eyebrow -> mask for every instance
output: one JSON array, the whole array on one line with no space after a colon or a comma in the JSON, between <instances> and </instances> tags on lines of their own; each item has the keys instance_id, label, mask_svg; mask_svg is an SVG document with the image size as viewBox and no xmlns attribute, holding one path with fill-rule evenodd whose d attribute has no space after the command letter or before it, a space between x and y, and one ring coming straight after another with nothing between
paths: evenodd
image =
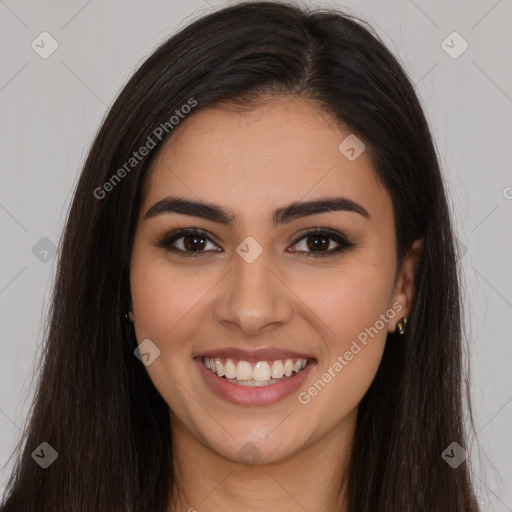
<instances>
[{"instance_id":1,"label":"eyebrow","mask_svg":"<svg viewBox=\"0 0 512 512\"><path fill-rule=\"evenodd\" d=\"M163 214L169 214L174 213L198 217L231 227L236 219L236 215L217 204L170 196L163 199L154 204L145 214L144 220ZM274 226L287 223L295 219L312 215L329 212L342 211L357 213L369 220L373 219L363 206L347 198L341 197L327 197L320 199L304 202L295 202L277 209L273 213L273 222Z\"/></svg>"}]
</instances>

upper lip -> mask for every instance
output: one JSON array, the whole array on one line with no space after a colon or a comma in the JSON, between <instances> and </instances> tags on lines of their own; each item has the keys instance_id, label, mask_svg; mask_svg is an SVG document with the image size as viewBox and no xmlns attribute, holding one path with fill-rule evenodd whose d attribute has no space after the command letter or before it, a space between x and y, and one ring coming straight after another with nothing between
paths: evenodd
<instances>
[{"instance_id":1,"label":"upper lip","mask_svg":"<svg viewBox=\"0 0 512 512\"><path fill-rule=\"evenodd\" d=\"M252 362L286 359L309 359L314 357L309 354L292 351L281 348L267 347L269 348L261 348L253 350L248 350L240 348L226 347L225 348L211 349L200 354L196 357L224 357Z\"/></svg>"}]
</instances>

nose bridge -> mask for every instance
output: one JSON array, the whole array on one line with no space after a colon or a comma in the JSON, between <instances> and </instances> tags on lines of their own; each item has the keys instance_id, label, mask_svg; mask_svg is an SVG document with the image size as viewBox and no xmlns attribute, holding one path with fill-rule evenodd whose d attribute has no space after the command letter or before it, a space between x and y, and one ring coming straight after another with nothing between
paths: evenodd
<instances>
[{"instance_id":1,"label":"nose bridge","mask_svg":"<svg viewBox=\"0 0 512 512\"><path fill-rule=\"evenodd\" d=\"M228 281L226 292L217 304L216 317L221 323L230 323L249 333L256 334L274 324L286 322L291 314L291 306L285 292L285 287L277 276L273 266L271 251L262 247L255 239L248 237L238 246L233 259L233 271Z\"/></svg>"}]
</instances>

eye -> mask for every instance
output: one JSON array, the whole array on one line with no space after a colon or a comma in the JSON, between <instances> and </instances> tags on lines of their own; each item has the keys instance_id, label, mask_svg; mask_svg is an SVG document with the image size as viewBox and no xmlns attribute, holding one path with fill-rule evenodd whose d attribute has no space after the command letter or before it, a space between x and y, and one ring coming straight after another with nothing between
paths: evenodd
<instances>
[{"instance_id":1,"label":"eye","mask_svg":"<svg viewBox=\"0 0 512 512\"><path fill-rule=\"evenodd\" d=\"M357 245L348 241L344 235L334 230L326 228L314 228L302 233L300 237L291 247L294 248L288 252L296 253L300 256L312 257L320 257L334 255ZM211 236L206 231L196 228L190 228L173 231L157 241L155 245L171 252L188 257L196 257L212 251L219 252L223 251L210 240ZM209 243L218 249L206 250ZM333 241L337 246L328 250ZM304 248L296 248L302 244Z\"/></svg>"},{"instance_id":2,"label":"eye","mask_svg":"<svg viewBox=\"0 0 512 512\"><path fill-rule=\"evenodd\" d=\"M330 256L341 252L345 250L356 246L356 244L348 241L346 237L337 231L325 228L315 228L307 231L296 241L292 247L296 247L290 252L298 252L300 256L312 257L321 257ZM331 245L332 240L336 243L337 247L327 250ZM305 240L302 243L303 250L295 248L301 245L300 240ZM309 250L313 252L303 252Z\"/></svg>"},{"instance_id":3,"label":"eye","mask_svg":"<svg viewBox=\"0 0 512 512\"><path fill-rule=\"evenodd\" d=\"M161 239L157 241L156 245L169 251L185 256L200 256L205 252L211 252L205 250L208 243L214 245L207 234L207 232L196 228L190 228L188 229L180 229L166 235ZM175 246L173 246L174 243L179 241Z\"/></svg>"}]
</instances>

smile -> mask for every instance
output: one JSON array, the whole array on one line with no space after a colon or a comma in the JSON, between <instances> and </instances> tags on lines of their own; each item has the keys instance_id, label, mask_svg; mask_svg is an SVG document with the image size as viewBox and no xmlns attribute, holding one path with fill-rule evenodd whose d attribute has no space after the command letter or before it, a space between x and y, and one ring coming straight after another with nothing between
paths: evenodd
<instances>
[{"instance_id":1,"label":"smile","mask_svg":"<svg viewBox=\"0 0 512 512\"><path fill-rule=\"evenodd\" d=\"M256 358L252 361L218 356L201 356L194 359L206 385L217 397L237 405L265 406L278 402L298 392L303 383L317 364L316 358L306 358L264 359Z\"/></svg>"},{"instance_id":2,"label":"smile","mask_svg":"<svg viewBox=\"0 0 512 512\"><path fill-rule=\"evenodd\" d=\"M204 366L219 377L223 377L229 382L236 385L250 387L272 385L283 381L302 371L308 363L308 359L291 359L268 361L260 361L252 363L244 360L236 360L230 358L214 357L203 357Z\"/></svg>"}]
</instances>

